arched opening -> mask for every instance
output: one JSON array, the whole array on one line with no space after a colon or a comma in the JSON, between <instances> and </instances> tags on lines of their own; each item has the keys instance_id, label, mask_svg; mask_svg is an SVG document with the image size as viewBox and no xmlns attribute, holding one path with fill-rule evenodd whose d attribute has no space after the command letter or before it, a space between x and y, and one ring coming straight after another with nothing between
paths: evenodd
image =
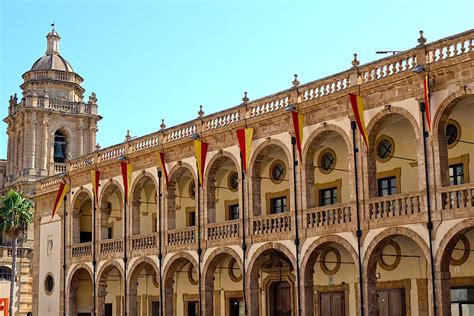
<instances>
[{"instance_id":1,"label":"arched opening","mask_svg":"<svg viewBox=\"0 0 474 316\"><path fill-rule=\"evenodd\" d=\"M303 294L304 314L321 316L328 315L347 315L356 310L355 306L358 306L357 297L358 281L357 256L355 251L349 243L339 237L333 236L326 236L316 241L309 251L306 258L302 260L303 290Z\"/></svg>"},{"instance_id":2,"label":"arched opening","mask_svg":"<svg viewBox=\"0 0 474 316\"><path fill-rule=\"evenodd\" d=\"M237 167L232 159L226 156L221 156L209 165L209 173L207 179L206 189L207 217L208 223L221 223L227 221L234 221L240 219L239 191L241 182L240 181L240 176Z\"/></svg>"},{"instance_id":3,"label":"arched opening","mask_svg":"<svg viewBox=\"0 0 474 316\"><path fill-rule=\"evenodd\" d=\"M55 163L65 163L68 157L67 156L67 139L66 134L65 132L61 130L57 130L54 135L54 153L53 157Z\"/></svg>"},{"instance_id":4,"label":"arched opening","mask_svg":"<svg viewBox=\"0 0 474 316\"><path fill-rule=\"evenodd\" d=\"M159 276L158 278L159 273L154 265L149 262L145 261L133 266L131 271L128 292L129 298L128 307L130 316L149 315L159 315L160 307L160 303Z\"/></svg>"},{"instance_id":5,"label":"arched opening","mask_svg":"<svg viewBox=\"0 0 474 316\"><path fill-rule=\"evenodd\" d=\"M312 140L308 148L305 159L306 202L307 208L323 207L343 203L348 203L351 199L350 185L351 181L350 166L353 158L344 138L340 133L331 130L327 130L316 135Z\"/></svg>"},{"instance_id":6,"label":"arched opening","mask_svg":"<svg viewBox=\"0 0 474 316\"><path fill-rule=\"evenodd\" d=\"M204 286L204 315L222 315L239 316L245 313L243 302L242 281L241 260L237 253L229 248L222 248L211 254L204 268L203 280Z\"/></svg>"},{"instance_id":7,"label":"arched opening","mask_svg":"<svg viewBox=\"0 0 474 316\"><path fill-rule=\"evenodd\" d=\"M192 257L187 254L182 253L178 253L171 259L164 272L164 284L165 306L165 313L168 315L199 315L199 305L198 276L197 263Z\"/></svg>"},{"instance_id":8,"label":"arched opening","mask_svg":"<svg viewBox=\"0 0 474 316\"><path fill-rule=\"evenodd\" d=\"M419 143L419 135L415 132L413 124L403 115L399 113L393 112L384 115L376 120L369 133L369 142L370 150L367 157L368 161L369 197L384 197L394 195L418 192L423 188L419 188L419 171L422 160L418 153Z\"/></svg>"},{"instance_id":9,"label":"arched opening","mask_svg":"<svg viewBox=\"0 0 474 316\"><path fill-rule=\"evenodd\" d=\"M393 233L380 234L369 246L366 262L364 266L367 283L367 302L366 307L370 315L428 315L430 311L429 304L432 300L429 296L431 285L430 278L429 251L423 240L414 233L410 233L417 241L406 235Z\"/></svg>"},{"instance_id":10,"label":"arched opening","mask_svg":"<svg viewBox=\"0 0 474 316\"><path fill-rule=\"evenodd\" d=\"M123 198L121 190L117 182L108 182L104 187L101 195L100 212L100 234L101 240L116 239L123 238L123 230L124 226L123 219Z\"/></svg>"},{"instance_id":11,"label":"arched opening","mask_svg":"<svg viewBox=\"0 0 474 316\"><path fill-rule=\"evenodd\" d=\"M11 268L10 268L6 266L0 266L0 282L11 282L12 278L12 272Z\"/></svg>"},{"instance_id":12,"label":"arched opening","mask_svg":"<svg viewBox=\"0 0 474 316\"><path fill-rule=\"evenodd\" d=\"M121 268L119 269L117 264L109 264L99 272L98 284L97 301L98 315L123 315L124 300L123 291L123 274ZM91 291L86 294L90 295Z\"/></svg>"},{"instance_id":13,"label":"arched opening","mask_svg":"<svg viewBox=\"0 0 474 316\"><path fill-rule=\"evenodd\" d=\"M73 244L91 242L93 237L93 226L92 207L92 203L90 195L87 192L83 191L78 193L75 198L72 215L73 227Z\"/></svg>"},{"instance_id":14,"label":"arched opening","mask_svg":"<svg viewBox=\"0 0 474 316\"><path fill-rule=\"evenodd\" d=\"M191 171L185 167L180 167L171 174L167 194L167 215L168 229L179 229L196 226L197 219L196 216L196 201L197 185Z\"/></svg>"},{"instance_id":15,"label":"arched opening","mask_svg":"<svg viewBox=\"0 0 474 316\"><path fill-rule=\"evenodd\" d=\"M250 316L261 315L292 315L296 309L296 288L295 290L296 278L293 263L294 258L288 258L289 252L285 254L283 251L273 248L269 248L259 252L251 261L247 277L248 291L249 298L247 300L249 303L248 311Z\"/></svg>"},{"instance_id":16,"label":"arched opening","mask_svg":"<svg viewBox=\"0 0 474 316\"><path fill-rule=\"evenodd\" d=\"M155 183L149 176L143 176L138 181L133 189L132 198L132 235L146 235L158 232L157 231L157 191Z\"/></svg>"},{"instance_id":17,"label":"arched opening","mask_svg":"<svg viewBox=\"0 0 474 316\"><path fill-rule=\"evenodd\" d=\"M78 315L90 315L93 311L93 282L92 277L90 273L87 269L83 268L78 268L74 273L71 278L68 294L68 302L67 306L69 310L68 316L69 315L73 316Z\"/></svg>"},{"instance_id":18,"label":"arched opening","mask_svg":"<svg viewBox=\"0 0 474 316\"><path fill-rule=\"evenodd\" d=\"M252 165L251 180L252 200L253 216L258 216L274 214L288 213L291 209L290 196L290 184L292 172L287 153L282 147L276 144L268 144L261 148L256 150L256 157Z\"/></svg>"},{"instance_id":19,"label":"arched opening","mask_svg":"<svg viewBox=\"0 0 474 316\"><path fill-rule=\"evenodd\" d=\"M441 293L438 293L442 300L443 306L443 315L450 313L454 316L462 316L471 315L474 311L474 246L474 226L472 222L468 226L463 223L459 224L460 228L456 227L452 228L453 234L449 234L445 242L440 249L442 257L439 263L440 273Z\"/></svg>"}]
</instances>

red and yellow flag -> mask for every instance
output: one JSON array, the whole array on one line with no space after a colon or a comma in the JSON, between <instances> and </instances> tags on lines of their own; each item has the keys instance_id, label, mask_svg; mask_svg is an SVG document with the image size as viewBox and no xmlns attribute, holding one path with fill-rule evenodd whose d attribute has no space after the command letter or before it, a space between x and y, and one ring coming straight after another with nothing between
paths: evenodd
<instances>
[{"instance_id":1,"label":"red and yellow flag","mask_svg":"<svg viewBox=\"0 0 474 316\"><path fill-rule=\"evenodd\" d=\"M239 129L236 131L240 149L243 169L246 174L248 172L247 167L249 162L253 137L253 128L247 128L243 129Z\"/></svg>"},{"instance_id":2,"label":"red and yellow flag","mask_svg":"<svg viewBox=\"0 0 474 316\"><path fill-rule=\"evenodd\" d=\"M295 134L297 148L299 153L300 161L302 161L302 143L303 135L304 119L304 115L299 113L295 111L292 112L292 117Z\"/></svg>"},{"instance_id":3,"label":"red and yellow flag","mask_svg":"<svg viewBox=\"0 0 474 316\"><path fill-rule=\"evenodd\" d=\"M200 140L195 140L194 142L195 152L195 156L197 163L198 170L199 176L199 183L200 183L202 187L204 183L204 172L206 159L208 148L208 143L206 143Z\"/></svg>"},{"instance_id":4,"label":"red and yellow flag","mask_svg":"<svg viewBox=\"0 0 474 316\"><path fill-rule=\"evenodd\" d=\"M132 168L131 164L127 161L121 161L121 171L123 180L124 190L124 199L126 204L128 201L129 191L131 187L132 173Z\"/></svg>"},{"instance_id":5,"label":"red and yellow flag","mask_svg":"<svg viewBox=\"0 0 474 316\"><path fill-rule=\"evenodd\" d=\"M162 152L157 152L157 159L159 167L163 174L165 178L166 187L168 187L168 181L169 183L168 175L166 167L165 154Z\"/></svg>"},{"instance_id":6,"label":"red and yellow flag","mask_svg":"<svg viewBox=\"0 0 474 316\"><path fill-rule=\"evenodd\" d=\"M99 170L95 169L96 170L91 170L91 181L94 198L96 205L98 204L99 190L100 172Z\"/></svg>"},{"instance_id":7,"label":"red and yellow flag","mask_svg":"<svg viewBox=\"0 0 474 316\"><path fill-rule=\"evenodd\" d=\"M349 94L353 112L355 117L356 122L360 132L366 144L366 145L368 149L368 135L365 127L364 116L364 99L360 96L351 93Z\"/></svg>"},{"instance_id":8,"label":"red and yellow flag","mask_svg":"<svg viewBox=\"0 0 474 316\"><path fill-rule=\"evenodd\" d=\"M429 79L428 74L426 74L424 80L424 92L425 112L425 116L429 131L431 132L431 122L430 111L429 92Z\"/></svg>"},{"instance_id":9,"label":"red and yellow flag","mask_svg":"<svg viewBox=\"0 0 474 316\"><path fill-rule=\"evenodd\" d=\"M53 218L62 202L65 196L68 192L69 190L69 186L67 183L63 182L61 182L57 193L56 199L53 206L51 218Z\"/></svg>"}]
</instances>

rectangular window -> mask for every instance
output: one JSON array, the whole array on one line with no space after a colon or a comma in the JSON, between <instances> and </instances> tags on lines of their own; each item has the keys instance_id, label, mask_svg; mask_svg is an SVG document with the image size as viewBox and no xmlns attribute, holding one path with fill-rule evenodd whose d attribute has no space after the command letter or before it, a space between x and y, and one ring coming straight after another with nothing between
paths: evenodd
<instances>
[{"instance_id":1,"label":"rectangular window","mask_svg":"<svg viewBox=\"0 0 474 316\"><path fill-rule=\"evenodd\" d=\"M277 214L285 212L287 212L287 200L286 196L281 197L273 198L270 200L271 206L271 214Z\"/></svg>"},{"instance_id":2,"label":"rectangular window","mask_svg":"<svg viewBox=\"0 0 474 316\"><path fill-rule=\"evenodd\" d=\"M189 227L196 226L196 212L193 210L187 212L187 226Z\"/></svg>"},{"instance_id":3,"label":"rectangular window","mask_svg":"<svg viewBox=\"0 0 474 316\"><path fill-rule=\"evenodd\" d=\"M319 206L326 206L336 204L338 200L337 191L337 187L333 187L331 188L323 189L319 190Z\"/></svg>"},{"instance_id":4,"label":"rectangular window","mask_svg":"<svg viewBox=\"0 0 474 316\"><path fill-rule=\"evenodd\" d=\"M454 164L449 166L450 185L457 185L464 184L465 179L464 178L464 164L460 163L462 164Z\"/></svg>"},{"instance_id":5,"label":"rectangular window","mask_svg":"<svg viewBox=\"0 0 474 316\"><path fill-rule=\"evenodd\" d=\"M397 193L397 180L395 176L391 177L381 178L377 180L378 190L378 196L385 196L392 195Z\"/></svg>"},{"instance_id":6,"label":"rectangular window","mask_svg":"<svg viewBox=\"0 0 474 316\"><path fill-rule=\"evenodd\" d=\"M155 233L157 232L157 216L156 214L152 214L152 232Z\"/></svg>"},{"instance_id":7,"label":"rectangular window","mask_svg":"<svg viewBox=\"0 0 474 316\"><path fill-rule=\"evenodd\" d=\"M235 220L239 219L240 215L239 214L239 204L232 204L234 205L229 205L228 211L229 213L229 220Z\"/></svg>"},{"instance_id":8,"label":"rectangular window","mask_svg":"<svg viewBox=\"0 0 474 316\"><path fill-rule=\"evenodd\" d=\"M92 232L85 232L81 231L80 234L80 243L91 242L92 240Z\"/></svg>"},{"instance_id":9,"label":"rectangular window","mask_svg":"<svg viewBox=\"0 0 474 316\"><path fill-rule=\"evenodd\" d=\"M107 230L107 237L108 239L112 239L113 237L113 229L112 227L108 227Z\"/></svg>"}]
</instances>

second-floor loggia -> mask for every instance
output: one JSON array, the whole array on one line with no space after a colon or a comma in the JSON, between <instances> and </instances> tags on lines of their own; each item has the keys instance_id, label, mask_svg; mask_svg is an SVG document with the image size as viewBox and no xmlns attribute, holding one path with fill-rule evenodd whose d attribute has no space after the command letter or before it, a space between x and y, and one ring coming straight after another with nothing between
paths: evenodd
<instances>
[{"instance_id":1,"label":"second-floor loggia","mask_svg":"<svg viewBox=\"0 0 474 316\"><path fill-rule=\"evenodd\" d=\"M117 181L110 180L104 184L101 192L99 204L100 206L97 211L98 215L98 240L100 240L100 254L117 253L123 251L124 224L123 203L123 194L122 187Z\"/></svg>"},{"instance_id":2,"label":"second-floor loggia","mask_svg":"<svg viewBox=\"0 0 474 316\"><path fill-rule=\"evenodd\" d=\"M435 137L434 142L434 151L439 153L439 168L436 172L443 187L441 191L441 203L443 210L466 211L470 207L474 206L474 187L471 176L474 172L474 165L470 161L474 154L474 127L472 123L474 116L474 95L466 95L458 96L456 95L448 98L440 105L440 109L434 121L433 132Z\"/></svg>"},{"instance_id":3,"label":"second-floor loggia","mask_svg":"<svg viewBox=\"0 0 474 316\"><path fill-rule=\"evenodd\" d=\"M420 127L414 117L404 109L392 107L387 108L376 114L369 123L367 130L369 137L369 151L365 150L363 153L367 159L367 170L362 170L368 191L368 204L366 208L366 219L373 221L396 217L403 217L407 219L424 211L424 195L419 192L424 192L424 182L418 179L424 179L424 167L423 146Z\"/></svg>"}]
</instances>

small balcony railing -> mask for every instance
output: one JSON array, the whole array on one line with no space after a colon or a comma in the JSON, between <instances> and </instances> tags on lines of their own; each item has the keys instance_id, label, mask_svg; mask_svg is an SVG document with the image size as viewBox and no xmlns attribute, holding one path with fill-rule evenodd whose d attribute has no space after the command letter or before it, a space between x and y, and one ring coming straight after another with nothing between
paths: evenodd
<instances>
[{"instance_id":1,"label":"small balcony railing","mask_svg":"<svg viewBox=\"0 0 474 316\"><path fill-rule=\"evenodd\" d=\"M216 241L230 239L240 236L240 220L233 220L231 221L227 221L223 223L216 223L207 225L207 240L212 241Z\"/></svg>"},{"instance_id":2,"label":"small balcony railing","mask_svg":"<svg viewBox=\"0 0 474 316\"><path fill-rule=\"evenodd\" d=\"M143 235L133 236L131 237L131 241L132 251L138 251L151 249L155 249L158 247L157 236L156 234L152 234L148 235Z\"/></svg>"},{"instance_id":3,"label":"small balcony railing","mask_svg":"<svg viewBox=\"0 0 474 316\"><path fill-rule=\"evenodd\" d=\"M374 198L370 199L367 206L368 215L367 219L372 220L400 217L404 217L408 216L417 215L424 212L423 203L423 196L419 193L415 193L411 194L400 194Z\"/></svg>"},{"instance_id":4,"label":"small balcony railing","mask_svg":"<svg viewBox=\"0 0 474 316\"><path fill-rule=\"evenodd\" d=\"M73 258L77 258L84 257L92 256L92 243L90 242L86 243L84 243L76 244L72 245L71 250L71 254Z\"/></svg>"},{"instance_id":5,"label":"small balcony railing","mask_svg":"<svg viewBox=\"0 0 474 316\"><path fill-rule=\"evenodd\" d=\"M474 205L474 183L469 183L467 184L452 186L445 187L440 189L441 195L441 203L443 211L461 211L471 209Z\"/></svg>"},{"instance_id":6,"label":"small balcony railing","mask_svg":"<svg viewBox=\"0 0 474 316\"><path fill-rule=\"evenodd\" d=\"M310 229L321 228L334 227L339 226L342 224L350 224L353 220L352 216L354 209L354 205L349 203L342 203L326 206L313 208L309 209L305 212L306 228Z\"/></svg>"},{"instance_id":7,"label":"small balcony railing","mask_svg":"<svg viewBox=\"0 0 474 316\"><path fill-rule=\"evenodd\" d=\"M110 254L119 253L123 252L123 239L115 239L113 240L104 240L100 241L100 253L103 254Z\"/></svg>"},{"instance_id":8,"label":"small balcony railing","mask_svg":"<svg viewBox=\"0 0 474 316\"><path fill-rule=\"evenodd\" d=\"M192 226L194 227L188 227L181 229L172 230L167 232L167 242L168 246L173 246L186 245L191 244L197 241L196 236L196 227Z\"/></svg>"},{"instance_id":9,"label":"small balcony railing","mask_svg":"<svg viewBox=\"0 0 474 316\"><path fill-rule=\"evenodd\" d=\"M291 215L288 211L284 213L276 214L260 216L252 219L252 235L264 235L269 234L291 232Z\"/></svg>"}]
</instances>

